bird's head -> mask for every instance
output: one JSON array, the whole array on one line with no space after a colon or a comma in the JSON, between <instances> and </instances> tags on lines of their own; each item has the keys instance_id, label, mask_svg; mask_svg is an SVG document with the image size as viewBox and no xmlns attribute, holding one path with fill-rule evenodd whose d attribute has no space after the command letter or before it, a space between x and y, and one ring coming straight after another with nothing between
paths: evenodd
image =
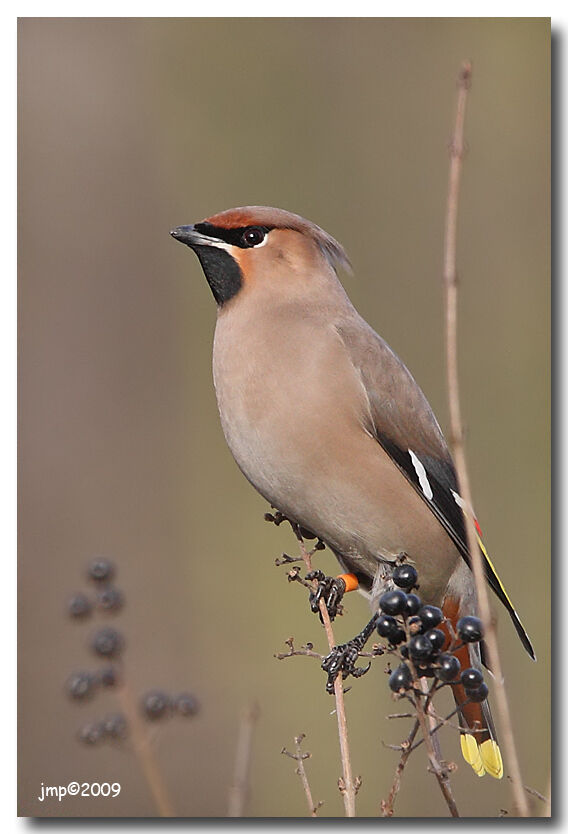
<instances>
[{"instance_id":1,"label":"bird's head","mask_svg":"<svg viewBox=\"0 0 568 834\"><path fill-rule=\"evenodd\" d=\"M318 226L295 214L283 210L261 206L249 206L226 210L193 225L176 227L171 233L173 237L193 249L198 257L217 304L221 306L237 295L269 284L279 291L300 289L309 282L331 274L335 277L335 269L339 265L349 268L348 258L340 244Z\"/></svg>"}]
</instances>

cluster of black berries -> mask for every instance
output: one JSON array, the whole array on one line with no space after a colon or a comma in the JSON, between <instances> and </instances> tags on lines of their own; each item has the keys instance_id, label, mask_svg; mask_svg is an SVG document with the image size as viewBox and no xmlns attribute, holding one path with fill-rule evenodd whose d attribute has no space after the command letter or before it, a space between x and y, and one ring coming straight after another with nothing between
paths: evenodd
<instances>
[{"instance_id":1,"label":"cluster of black berries","mask_svg":"<svg viewBox=\"0 0 568 834\"><path fill-rule=\"evenodd\" d=\"M78 733L78 737L81 742L87 745L95 745L107 740L114 741L120 741L127 737L127 723L125 718L122 714L119 713L111 715L100 721L89 722L82 726Z\"/></svg>"},{"instance_id":2,"label":"cluster of black berries","mask_svg":"<svg viewBox=\"0 0 568 834\"><path fill-rule=\"evenodd\" d=\"M191 717L197 714L199 710L199 703L195 695L188 693L182 693L176 696L172 696L160 690L154 690L145 694L141 700L141 704L144 715L151 720L158 720L176 714L186 717Z\"/></svg>"},{"instance_id":3,"label":"cluster of black berries","mask_svg":"<svg viewBox=\"0 0 568 834\"><path fill-rule=\"evenodd\" d=\"M82 619L90 616L95 608L102 611L115 612L119 611L125 602L122 592L111 584L115 574L115 569L112 563L104 558L97 558L91 562L88 568L88 577L95 585L95 595L82 592L75 593L68 602L68 612L71 617Z\"/></svg>"},{"instance_id":4,"label":"cluster of black berries","mask_svg":"<svg viewBox=\"0 0 568 834\"><path fill-rule=\"evenodd\" d=\"M87 702L98 691L120 685L121 681L121 658L126 644L122 633L115 628L107 625L97 629L91 636L89 643L90 649L97 657L106 661L106 665L96 670L74 672L67 681L66 690L70 698L79 702ZM105 615L115 615L122 610L124 603L124 594L112 584L116 572L113 564L106 558L97 558L88 565L87 576L94 585L94 591L76 592L68 601L67 609L69 616L78 622L88 620L95 612ZM143 695L140 701L140 708L144 717L151 720L167 715L194 716L199 710L199 703L193 694L185 693L172 697L156 690ZM128 734L128 723L124 714L118 713L101 720L86 723L78 733L79 741L89 745L94 745L106 740L123 740Z\"/></svg>"},{"instance_id":5,"label":"cluster of black berries","mask_svg":"<svg viewBox=\"0 0 568 834\"><path fill-rule=\"evenodd\" d=\"M485 700L489 692L481 672L475 668L469 668L462 671L460 662L454 653L465 644L479 642L483 636L482 622L475 616L466 616L457 621L456 635L448 635L439 627L445 619L442 610L434 605L423 605L418 595L411 590L417 587L418 573L411 564L401 564L393 572L393 580L398 589L385 593L379 600L381 614L376 621L376 629L379 635L387 640L392 648L396 648L404 660L389 676L389 686L393 692L400 694L412 689L417 677L434 677L443 683L459 683L463 685L469 698L478 702Z\"/></svg>"},{"instance_id":6,"label":"cluster of black berries","mask_svg":"<svg viewBox=\"0 0 568 834\"><path fill-rule=\"evenodd\" d=\"M104 626L95 630L90 639L90 649L96 656L109 662L105 667L94 671L81 671L73 673L67 681L67 691L70 697L76 700L88 700L99 688L114 687L119 681L119 669L118 662L124 647L124 636L114 627ZM87 572L88 579L93 583L94 589L87 592L80 591L73 594L67 603L67 610L70 617L77 621L85 621L91 618L95 612L105 614L115 615L124 607L124 594L111 584L115 574L115 566L106 558L97 558L89 564Z\"/></svg>"},{"instance_id":7,"label":"cluster of black berries","mask_svg":"<svg viewBox=\"0 0 568 834\"><path fill-rule=\"evenodd\" d=\"M110 665L99 670L93 671L83 671L75 672L69 677L66 687L68 695L73 699L78 700L86 700L92 697L98 688L111 687L117 683L118 679L118 671L115 666Z\"/></svg>"}]
</instances>

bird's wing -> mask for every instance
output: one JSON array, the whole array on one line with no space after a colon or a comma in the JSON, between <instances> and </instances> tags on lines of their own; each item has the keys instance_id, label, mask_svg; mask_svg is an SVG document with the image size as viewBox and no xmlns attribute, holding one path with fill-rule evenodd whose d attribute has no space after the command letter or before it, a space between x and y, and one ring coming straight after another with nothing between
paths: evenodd
<instances>
[{"instance_id":1,"label":"bird's wing","mask_svg":"<svg viewBox=\"0 0 568 834\"><path fill-rule=\"evenodd\" d=\"M362 318L358 317L337 323L335 327L345 346L351 362L358 372L365 390L369 407L369 425L365 427L376 439L435 515L453 541L464 560L471 568L471 558L467 543L464 515L465 505L459 494L454 464L438 423L425 396L402 361ZM509 613L521 640L530 656L535 659L534 651L527 634L481 540L481 531L474 517L488 582Z\"/></svg>"}]
</instances>

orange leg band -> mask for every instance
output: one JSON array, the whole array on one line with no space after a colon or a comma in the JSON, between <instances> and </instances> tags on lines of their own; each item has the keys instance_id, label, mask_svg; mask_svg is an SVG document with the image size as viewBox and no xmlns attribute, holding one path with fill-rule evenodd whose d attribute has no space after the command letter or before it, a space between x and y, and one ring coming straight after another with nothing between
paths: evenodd
<instances>
[{"instance_id":1,"label":"orange leg band","mask_svg":"<svg viewBox=\"0 0 568 834\"><path fill-rule=\"evenodd\" d=\"M352 591L357 589L359 584L357 577L351 573L347 573L345 574L341 574L336 578L341 579L345 582L346 588L346 592Z\"/></svg>"}]
</instances>

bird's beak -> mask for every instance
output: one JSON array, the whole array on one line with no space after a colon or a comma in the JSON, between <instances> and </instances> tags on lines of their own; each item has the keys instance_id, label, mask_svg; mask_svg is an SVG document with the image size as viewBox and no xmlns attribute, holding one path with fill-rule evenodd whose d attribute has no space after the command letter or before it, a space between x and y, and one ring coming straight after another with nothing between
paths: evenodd
<instances>
[{"instance_id":1,"label":"bird's beak","mask_svg":"<svg viewBox=\"0 0 568 834\"><path fill-rule=\"evenodd\" d=\"M225 250L230 252L232 248L229 244L217 238L206 235L201 232L197 231L195 225L180 226L170 231L170 233L173 238L195 250L198 247L212 247Z\"/></svg>"},{"instance_id":2,"label":"bird's beak","mask_svg":"<svg viewBox=\"0 0 568 834\"><path fill-rule=\"evenodd\" d=\"M185 226L180 226L170 231L171 236L178 241L191 247L199 244L199 239L204 237L195 231L195 227L192 225L183 225Z\"/></svg>"}]
</instances>

